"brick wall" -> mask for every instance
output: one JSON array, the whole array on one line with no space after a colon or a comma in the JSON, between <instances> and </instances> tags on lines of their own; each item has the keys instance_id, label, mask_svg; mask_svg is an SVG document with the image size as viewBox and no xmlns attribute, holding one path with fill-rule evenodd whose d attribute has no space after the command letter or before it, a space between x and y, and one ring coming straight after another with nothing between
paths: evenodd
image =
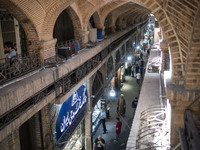
<instances>
[{"instance_id":1,"label":"brick wall","mask_svg":"<svg viewBox=\"0 0 200 150\"><path fill-rule=\"evenodd\" d=\"M191 103L193 101L199 96L200 96L200 92L198 91L192 91L184 90L183 87L182 87L178 86L180 87L175 87L176 89L171 90L167 90L167 97L170 101L171 106L172 110L171 130L171 143L172 147L176 146L180 141L179 142L178 132L177 132L179 128L185 129L184 128L184 114L185 110ZM200 117L199 118L200 108L200 103L199 101L192 105L191 109L193 114L194 122L195 120L196 124L200 132L200 125L199 121Z\"/></svg>"},{"instance_id":2,"label":"brick wall","mask_svg":"<svg viewBox=\"0 0 200 150\"><path fill-rule=\"evenodd\" d=\"M185 87L188 89L200 89L200 11L198 11L193 29L193 35L191 39L191 44L189 48L188 55L190 56L188 56L186 72Z\"/></svg>"},{"instance_id":3,"label":"brick wall","mask_svg":"<svg viewBox=\"0 0 200 150\"><path fill-rule=\"evenodd\" d=\"M6 137L8 138L6 138L0 142L0 146L1 150L20 150L20 143L19 134L19 130L15 130L13 133L8 136Z\"/></svg>"},{"instance_id":4,"label":"brick wall","mask_svg":"<svg viewBox=\"0 0 200 150\"><path fill-rule=\"evenodd\" d=\"M190 40L192 35L191 33L193 26L194 22L194 18L197 12L199 4L197 0L191 1L193 2L174 0L173 2L171 1L164 2L160 0L159 1L149 0L141 0L140 2L146 7L151 10L157 19L161 27L164 34L164 36L169 44L171 52L173 66L173 83L183 85L184 83L184 73L186 65L188 48L190 44Z\"/></svg>"},{"instance_id":5,"label":"brick wall","mask_svg":"<svg viewBox=\"0 0 200 150\"><path fill-rule=\"evenodd\" d=\"M80 37L79 31L83 28L81 26L80 15L79 17L80 13L78 16L77 12L75 12L75 7L73 10L73 6L71 6L66 9L66 10L70 17L72 21L74 29L74 33L75 39L79 39Z\"/></svg>"}]
</instances>

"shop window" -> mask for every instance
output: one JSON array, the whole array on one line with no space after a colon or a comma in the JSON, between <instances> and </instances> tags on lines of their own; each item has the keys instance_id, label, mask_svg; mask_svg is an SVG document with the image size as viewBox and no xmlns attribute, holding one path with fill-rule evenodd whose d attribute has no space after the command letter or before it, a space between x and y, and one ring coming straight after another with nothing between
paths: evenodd
<instances>
[{"instance_id":1,"label":"shop window","mask_svg":"<svg viewBox=\"0 0 200 150\"><path fill-rule=\"evenodd\" d=\"M106 108L106 103L105 99L100 99L95 106L93 111L92 118L92 131L93 135L94 135L100 124L101 123L99 118L100 114L102 108Z\"/></svg>"},{"instance_id":2,"label":"shop window","mask_svg":"<svg viewBox=\"0 0 200 150\"><path fill-rule=\"evenodd\" d=\"M83 145L82 144L82 136L81 123L75 132L67 143L64 149L62 150L78 150L82 149Z\"/></svg>"},{"instance_id":3,"label":"shop window","mask_svg":"<svg viewBox=\"0 0 200 150\"><path fill-rule=\"evenodd\" d=\"M95 106L93 111L92 118L92 131L93 133L96 132L96 128L97 129L100 122L99 116L100 114L101 105L101 101L99 100Z\"/></svg>"}]
</instances>

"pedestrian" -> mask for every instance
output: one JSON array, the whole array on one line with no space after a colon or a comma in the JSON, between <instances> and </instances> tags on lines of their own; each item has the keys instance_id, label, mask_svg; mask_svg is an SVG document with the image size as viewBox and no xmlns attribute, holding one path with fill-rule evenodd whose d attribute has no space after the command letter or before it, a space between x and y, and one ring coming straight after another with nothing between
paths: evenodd
<instances>
[{"instance_id":1,"label":"pedestrian","mask_svg":"<svg viewBox=\"0 0 200 150\"><path fill-rule=\"evenodd\" d=\"M137 72L139 72L139 66L140 65L136 64L135 69L137 75Z\"/></svg>"},{"instance_id":2,"label":"pedestrian","mask_svg":"<svg viewBox=\"0 0 200 150\"><path fill-rule=\"evenodd\" d=\"M149 58L150 53L150 49L151 48L147 49L147 55Z\"/></svg>"},{"instance_id":3,"label":"pedestrian","mask_svg":"<svg viewBox=\"0 0 200 150\"><path fill-rule=\"evenodd\" d=\"M137 107L138 101L138 97L134 97L136 98L132 101L133 114L134 117L135 113Z\"/></svg>"},{"instance_id":4,"label":"pedestrian","mask_svg":"<svg viewBox=\"0 0 200 150\"><path fill-rule=\"evenodd\" d=\"M131 68L131 76L134 77L134 63Z\"/></svg>"},{"instance_id":5,"label":"pedestrian","mask_svg":"<svg viewBox=\"0 0 200 150\"><path fill-rule=\"evenodd\" d=\"M128 76L131 76L131 67L132 67L130 63L128 66L127 72L128 70Z\"/></svg>"},{"instance_id":6,"label":"pedestrian","mask_svg":"<svg viewBox=\"0 0 200 150\"><path fill-rule=\"evenodd\" d=\"M140 85L140 80L141 76L139 71L136 75L137 84Z\"/></svg>"},{"instance_id":7,"label":"pedestrian","mask_svg":"<svg viewBox=\"0 0 200 150\"><path fill-rule=\"evenodd\" d=\"M116 129L116 141L120 140L119 139L119 136L121 132L122 122L121 122L119 117L117 117L116 120L117 120Z\"/></svg>"},{"instance_id":8,"label":"pedestrian","mask_svg":"<svg viewBox=\"0 0 200 150\"><path fill-rule=\"evenodd\" d=\"M106 118L109 119L110 117L110 111L109 113L110 107L110 103L108 101L106 108Z\"/></svg>"},{"instance_id":9,"label":"pedestrian","mask_svg":"<svg viewBox=\"0 0 200 150\"><path fill-rule=\"evenodd\" d=\"M105 145L105 141L101 136L100 134L97 139L96 137L94 144L93 145L93 150L104 150Z\"/></svg>"},{"instance_id":10,"label":"pedestrian","mask_svg":"<svg viewBox=\"0 0 200 150\"><path fill-rule=\"evenodd\" d=\"M144 69L142 65L141 65L139 69L140 69L140 73L142 77L143 75L143 69Z\"/></svg>"},{"instance_id":11,"label":"pedestrian","mask_svg":"<svg viewBox=\"0 0 200 150\"><path fill-rule=\"evenodd\" d=\"M126 102L124 98L124 96L122 93L118 102L118 104L117 111L119 115L123 116L125 114L126 110Z\"/></svg>"},{"instance_id":12,"label":"pedestrian","mask_svg":"<svg viewBox=\"0 0 200 150\"><path fill-rule=\"evenodd\" d=\"M143 60L143 52L141 51L140 55L140 59Z\"/></svg>"},{"instance_id":13,"label":"pedestrian","mask_svg":"<svg viewBox=\"0 0 200 150\"><path fill-rule=\"evenodd\" d=\"M100 118L103 129L104 132L103 133L104 135L107 131L105 121L106 117L106 113L105 108L103 108L101 109Z\"/></svg>"},{"instance_id":14,"label":"pedestrian","mask_svg":"<svg viewBox=\"0 0 200 150\"><path fill-rule=\"evenodd\" d=\"M9 41L8 41L4 43L4 53L9 55L6 56L6 58L4 66L7 67L11 65L14 61L15 56L17 55L17 52L15 51L13 43Z\"/></svg>"}]
</instances>

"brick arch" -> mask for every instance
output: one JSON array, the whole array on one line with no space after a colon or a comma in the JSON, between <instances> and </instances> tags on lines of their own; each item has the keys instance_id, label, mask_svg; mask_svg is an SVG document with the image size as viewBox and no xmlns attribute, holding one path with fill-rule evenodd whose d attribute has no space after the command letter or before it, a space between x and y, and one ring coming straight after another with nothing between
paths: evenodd
<instances>
[{"instance_id":1,"label":"brick arch","mask_svg":"<svg viewBox=\"0 0 200 150\"><path fill-rule=\"evenodd\" d=\"M104 25L104 22L105 18L102 18L102 12L101 8L103 8L107 5L108 5L110 6L111 4L111 8L109 6L109 13L110 11L110 10L113 6L114 5L115 7L115 5L119 6L124 4L127 3L129 2L127 2L121 1L116 4L115 2L109 1L103 1L95 5L95 8L94 5L89 5L92 7L88 8L88 11L86 15L84 17L83 15L84 21L84 27L87 27L87 24L89 20L93 13L94 14L98 9L100 13L100 15L99 13L101 23L99 24ZM88 1L88 5L90 4Z\"/></svg>"},{"instance_id":2,"label":"brick arch","mask_svg":"<svg viewBox=\"0 0 200 150\"><path fill-rule=\"evenodd\" d=\"M99 71L98 70L94 78L92 86L92 95L96 95L97 93L98 91L99 93L99 88L102 87L103 89L104 85L103 74Z\"/></svg>"},{"instance_id":3,"label":"brick arch","mask_svg":"<svg viewBox=\"0 0 200 150\"><path fill-rule=\"evenodd\" d=\"M99 29L103 27L101 23L100 16L98 12L97 11L91 16L93 16L96 28L100 28Z\"/></svg>"},{"instance_id":4,"label":"brick arch","mask_svg":"<svg viewBox=\"0 0 200 150\"><path fill-rule=\"evenodd\" d=\"M113 5L112 8L113 9L103 9L103 12L101 12L105 15L102 16L102 20L104 19L105 22L105 18L109 13L113 14L112 26L116 24L116 21L119 16L129 15L127 14L133 12L142 13L140 12L146 13L148 10L149 12L149 10L143 7L139 6L140 5L133 3L130 7L128 11L127 8L127 3L121 3L117 5ZM117 12L117 9L115 9L120 7L122 7L122 8L120 12ZM123 8L124 5L125 8Z\"/></svg>"},{"instance_id":5,"label":"brick arch","mask_svg":"<svg viewBox=\"0 0 200 150\"><path fill-rule=\"evenodd\" d=\"M122 26L123 22L124 21L126 20L127 17L128 19L127 15L132 14L136 15L141 13L139 12L137 12L137 10L132 11L134 10L131 11L131 10L124 12L121 14L118 15L120 16L116 16L113 20L114 23L116 24L117 19L119 19ZM127 26L127 21L126 24ZM141 15L142 15L143 14L141 14Z\"/></svg>"},{"instance_id":6,"label":"brick arch","mask_svg":"<svg viewBox=\"0 0 200 150\"><path fill-rule=\"evenodd\" d=\"M113 10L125 4L126 3L128 2L126 2L116 3L112 2L108 4L107 5L100 9L101 15L102 19L101 17L102 24L104 24L106 18L112 10Z\"/></svg>"},{"instance_id":7,"label":"brick arch","mask_svg":"<svg viewBox=\"0 0 200 150\"><path fill-rule=\"evenodd\" d=\"M200 34L200 16L200 10L197 11L199 12L196 15L194 24L192 32L191 40L191 44L189 45L187 57L185 82L185 87L188 89L200 89L200 69L199 71L200 65L200 47L199 49L200 43L200 38L199 40ZM199 8L200 9L200 5Z\"/></svg>"},{"instance_id":8,"label":"brick arch","mask_svg":"<svg viewBox=\"0 0 200 150\"><path fill-rule=\"evenodd\" d=\"M74 33L75 39L79 39L80 37L79 31L83 28L82 27L81 22L79 17L73 8L74 7L69 6L66 10L66 11L69 15L72 21L74 29Z\"/></svg>"},{"instance_id":9,"label":"brick arch","mask_svg":"<svg viewBox=\"0 0 200 150\"><path fill-rule=\"evenodd\" d=\"M165 39L169 44L171 54L172 62L172 75L173 83L178 84L183 84L184 78L184 66L180 44L179 39L177 36L176 31L173 26L171 21L167 13L163 8L163 6L161 6L161 4L156 1L152 0L147 0L149 1L142 2L139 0L137 0L140 4L150 10L153 15L154 13L155 18L157 19L159 24L162 29L164 36L167 39Z\"/></svg>"},{"instance_id":10,"label":"brick arch","mask_svg":"<svg viewBox=\"0 0 200 150\"><path fill-rule=\"evenodd\" d=\"M24 12L18 5L11 1L2 1L0 2L1 6L1 7L5 8L10 14L11 12L11 15L17 19L20 25L21 25L25 32L27 40L28 41L27 44L33 44L34 41L39 41L40 37L39 38L38 32L32 20L28 18L30 17L25 13Z\"/></svg>"},{"instance_id":11,"label":"brick arch","mask_svg":"<svg viewBox=\"0 0 200 150\"><path fill-rule=\"evenodd\" d=\"M63 10L68 9L68 8L72 3L73 1L71 0L69 1L61 1L52 6L52 8L47 10L50 10L48 11L46 16L44 20L41 32L43 33L41 33L43 36L43 40L48 40L53 37L53 31L55 23L58 17L61 13ZM73 16L71 17L75 17L76 18L71 18L73 22L74 22L78 21L76 20L77 18L79 23L78 26L82 29L81 25L81 21L77 14L76 11L72 8L74 7L70 7L69 10L73 10L74 13L76 13L76 14L69 14Z\"/></svg>"}]
</instances>

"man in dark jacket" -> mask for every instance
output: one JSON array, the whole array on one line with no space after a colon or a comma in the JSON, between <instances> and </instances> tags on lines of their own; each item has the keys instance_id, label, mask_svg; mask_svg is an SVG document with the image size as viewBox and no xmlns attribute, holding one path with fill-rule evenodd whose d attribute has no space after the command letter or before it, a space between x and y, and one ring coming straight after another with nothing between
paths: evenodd
<instances>
[{"instance_id":1,"label":"man in dark jacket","mask_svg":"<svg viewBox=\"0 0 200 150\"><path fill-rule=\"evenodd\" d=\"M135 113L137 106L138 102L138 98L136 96L135 98L132 102L133 114L134 117Z\"/></svg>"}]
</instances>

